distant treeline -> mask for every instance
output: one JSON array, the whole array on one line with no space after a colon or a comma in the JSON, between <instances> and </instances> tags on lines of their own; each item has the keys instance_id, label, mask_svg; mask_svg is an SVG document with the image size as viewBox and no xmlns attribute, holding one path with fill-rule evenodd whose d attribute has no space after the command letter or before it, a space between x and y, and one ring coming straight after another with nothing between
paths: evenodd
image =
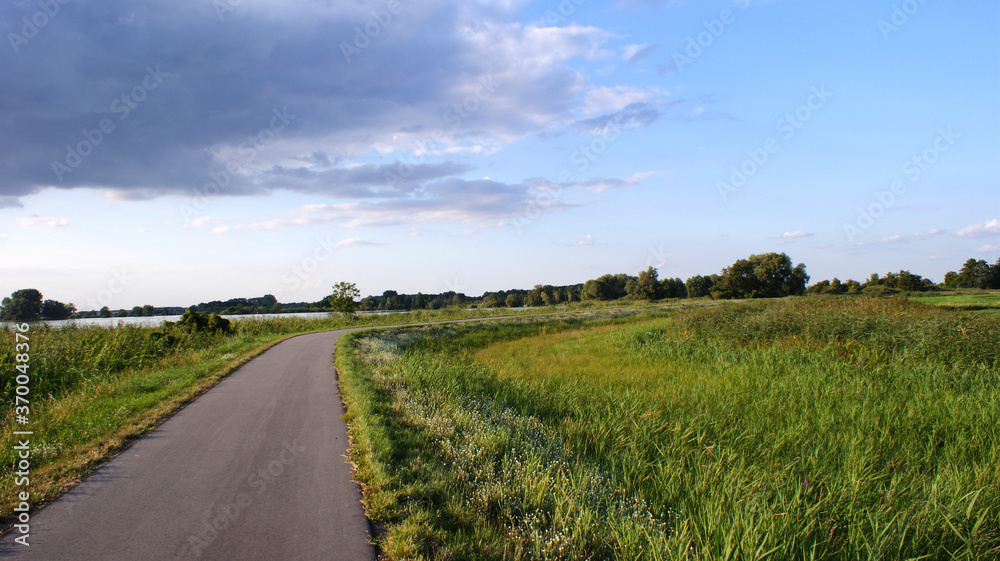
<instances>
[{"instance_id":1,"label":"distant treeline","mask_svg":"<svg viewBox=\"0 0 1000 561\"><path fill-rule=\"evenodd\" d=\"M790 257L783 253L768 253L741 259L717 274L692 276L685 281L679 278L660 279L657 270L651 267L637 274L606 274L579 284L561 286L537 285L530 289L515 289L491 292L475 297L452 291L436 294L401 294L392 290L362 298L355 306L361 311L438 309L447 307L510 308L552 306L581 301L605 301L624 300L641 301L709 297L714 299L773 298L806 294L850 294L861 293L874 295L947 289L1000 289L1000 260L992 265L983 260L969 259L958 272L948 272L940 285L906 270L884 275L872 274L866 282L834 279L807 285L810 278L803 263L793 266ZM0 309L0 321L16 321L53 320L90 317L126 317L179 315L186 310L203 314L261 314L286 312L333 311L336 298L335 293L316 302L279 303L274 295L206 302L188 307L156 307L148 305L113 311L106 306L98 311L77 311L74 305L45 299L37 289L21 289L3 299Z\"/></svg>"},{"instance_id":2,"label":"distant treeline","mask_svg":"<svg viewBox=\"0 0 1000 561\"><path fill-rule=\"evenodd\" d=\"M880 294L896 292L922 292L943 289L1000 289L1000 260L992 266L984 260L968 259L959 272L948 272L943 283L939 284L909 271L901 271L897 273L888 273L884 278L875 273L863 284L853 280L842 282L838 279L824 280L809 287L806 293L823 294L838 294L863 292L869 294Z\"/></svg>"}]
</instances>

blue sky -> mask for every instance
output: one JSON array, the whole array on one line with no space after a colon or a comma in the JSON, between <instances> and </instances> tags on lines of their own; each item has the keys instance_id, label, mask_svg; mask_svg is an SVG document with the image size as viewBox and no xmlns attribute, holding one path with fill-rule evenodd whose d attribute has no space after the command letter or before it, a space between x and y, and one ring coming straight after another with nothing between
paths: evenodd
<instances>
[{"instance_id":1,"label":"blue sky","mask_svg":"<svg viewBox=\"0 0 1000 561\"><path fill-rule=\"evenodd\" d=\"M1000 4L987 1L618 1L574 0L534 2L171 0L54 1L6 2L0 9L0 72L0 294L29 286L78 308L186 305L207 300L275 294L282 301L315 301L339 280L355 281L364 294L494 290L582 282L601 274L657 267L662 278L714 273L751 253L780 251L805 264L814 281L907 269L939 281L971 256L995 262L1000 256Z\"/></svg>"}]
</instances>

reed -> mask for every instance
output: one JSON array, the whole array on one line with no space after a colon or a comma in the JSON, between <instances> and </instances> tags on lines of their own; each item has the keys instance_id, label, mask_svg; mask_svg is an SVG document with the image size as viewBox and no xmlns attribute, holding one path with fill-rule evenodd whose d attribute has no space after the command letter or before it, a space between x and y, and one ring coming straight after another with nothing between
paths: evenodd
<instances>
[{"instance_id":1,"label":"reed","mask_svg":"<svg viewBox=\"0 0 1000 561\"><path fill-rule=\"evenodd\" d=\"M567 320L397 330L359 335L339 350L343 387L349 408L355 460L372 518L387 528L379 542L390 559L984 559L1000 555L1000 401L997 390L1000 379L1000 320L996 316L958 312L894 298L793 298L640 315L615 321Z\"/></svg>"}]
</instances>

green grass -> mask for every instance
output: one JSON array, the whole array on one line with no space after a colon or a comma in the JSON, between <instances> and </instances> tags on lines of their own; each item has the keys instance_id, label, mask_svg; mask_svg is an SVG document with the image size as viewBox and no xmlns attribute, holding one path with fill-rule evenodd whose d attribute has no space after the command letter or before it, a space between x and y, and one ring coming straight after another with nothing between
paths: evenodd
<instances>
[{"instance_id":1,"label":"green grass","mask_svg":"<svg viewBox=\"0 0 1000 561\"><path fill-rule=\"evenodd\" d=\"M981 310L995 313L1000 310L1000 291L959 291L947 293L935 293L913 297L915 301L930 305L968 310L972 311Z\"/></svg>"},{"instance_id":2,"label":"green grass","mask_svg":"<svg viewBox=\"0 0 1000 561\"><path fill-rule=\"evenodd\" d=\"M574 319L414 329L358 334L338 351L356 464L371 518L384 529L378 541L389 559L982 559L1000 556L1000 398L1000 318L919 305L900 298L819 298L730 305L604 321Z\"/></svg>"},{"instance_id":3,"label":"green grass","mask_svg":"<svg viewBox=\"0 0 1000 561\"><path fill-rule=\"evenodd\" d=\"M444 309L432 312L308 320L293 318L235 320L232 335L172 332L173 340L166 339L161 328L131 326L50 328L36 323L29 328L31 421L27 427L15 424L14 413L16 350L14 332L0 329L0 385L4 390L0 408L0 522L9 518L16 503L14 494L25 489L14 486L15 430L32 430L30 504L35 508L52 499L85 476L99 463L120 450L128 441L149 431L164 417L273 344L295 334L346 327L358 327L498 315L509 311Z\"/></svg>"}]
</instances>

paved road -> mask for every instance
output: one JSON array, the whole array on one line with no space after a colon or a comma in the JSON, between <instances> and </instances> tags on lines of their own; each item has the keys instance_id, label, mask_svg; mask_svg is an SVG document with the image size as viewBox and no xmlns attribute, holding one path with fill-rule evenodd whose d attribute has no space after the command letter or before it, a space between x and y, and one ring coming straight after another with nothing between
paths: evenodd
<instances>
[{"instance_id":1,"label":"paved road","mask_svg":"<svg viewBox=\"0 0 1000 561\"><path fill-rule=\"evenodd\" d=\"M75 488L32 516L28 549L12 541L19 534L10 531L0 539L0 557L45 561L78 561L101 560L138 561L181 560L242 561L371 560L374 556L357 485L351 481L352 472L344 457L348 444L331 354L339 337L348 330L302 335L280 343L239 369L98 470Z\"/></svg>"},{"instance_id":2,"label":"paved road","mask_svg":"<svg viewBox=\"0 0 1000 561\"><path fill-rule=\"evenodd\" d=\"M365 327L297 336L279 344L237 370L51 504L32 515L28 548L14 542L15 530L0 537L0 558L46 561L151 561L170 560L245 561L372 560L374 555L358 486L351 480L353 473L345 458L348 442L343 406L336 385L332 354L339 336ZM494 320L520 316L426 322L412 325ZM560 312L532 316L565 314Z\"/></svg>"}]
</instances>

